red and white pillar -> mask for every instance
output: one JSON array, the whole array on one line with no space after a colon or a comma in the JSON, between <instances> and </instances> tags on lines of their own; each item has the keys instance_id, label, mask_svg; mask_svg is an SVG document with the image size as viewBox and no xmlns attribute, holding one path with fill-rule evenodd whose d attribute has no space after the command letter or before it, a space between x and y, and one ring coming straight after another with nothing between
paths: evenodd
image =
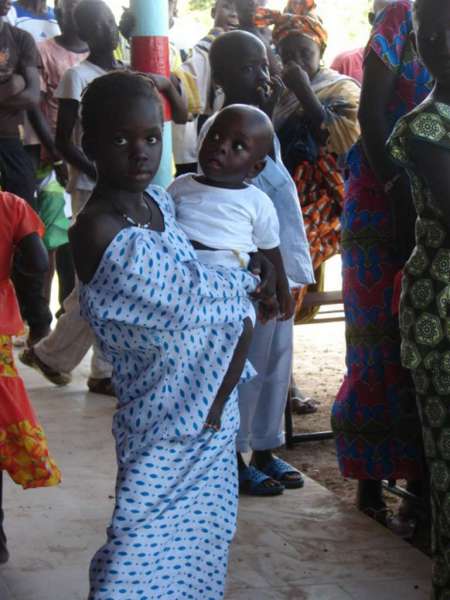
<instances>
[{"instance_id":1,"label":"red and white pillar","mask_svg":"<svg viewBox=\"0 0 450 600\"><path fill-rule=\"evenodd\" d=\"M130 7L135 17L136 26L132 38L131 50L132 54L132 66L135 70L148 73L150 72L170 77L169 53L169 40L168 36L169 26L168 0L130 0ZM160 167L152 183L165 187L172 181L172 145L171 122L171 112L169 104L163 97L164 110L163 149Z\"/></svg>"}]
</instances>

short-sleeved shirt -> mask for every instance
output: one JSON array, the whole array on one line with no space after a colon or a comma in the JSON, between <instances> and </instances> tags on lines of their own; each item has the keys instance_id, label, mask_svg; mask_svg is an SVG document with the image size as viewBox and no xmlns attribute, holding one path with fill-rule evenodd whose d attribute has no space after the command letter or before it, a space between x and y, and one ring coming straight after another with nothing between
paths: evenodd
<instances>
[{"instance_id":1,"label":"short-sleeved shirt","mask_svg":"<svg viewBox=\"0 0 450 600\"><path fill-rule=\"evenodd\" d=\"M177 222L190 240L199 242L210 248L220 250L231 250L248 253L276 248L280 245L279 232L279 223L276 211L270 198L263 192L251 184L241 189L233 189L214 187L197 181L192 174L179 176L169 187L168 191L175 203Z\"/></svg>"},{"instance_id":2,"label":"short-sleeved shirt","mask_svg":"<svg viewBox=\"0 0 450 600\"><path fill-rule=\"evenodd\" d=\"M16 1L13 4L7 16L7 21L12 25L30 33L37 43L46 39L54 37L60 34L60 30L53 9L48 6L44 13L37 15L26 8Z\"/></svg>"},{"instance_id":3,"label":"short-sleeved shirt","mask_svg":"<svg viewBox=\"0 0 450 600\"><path fill-rule=\"evenodd\" d=\"M363 77L363 70L364 48L358 48L350 51L346 51L336 56L331 66L332 69L342 74L353 78L361 84Z\"/></svg>"},{"instance_id":4,"label":"short-sleeved shirt","mask_svg":"<svg viewBox=\"0 0 450 600\"><path fill-rule=\"evenodd\" d=\"M55 94L56 98L68 100L73 100L81 104L82 93L89 84L95 79L105 74L105 70L86 59L76 66L71 68L65 73L63 78L57 88ZM77 190L91 191L95 186L95 181L83 173L71 166L69 183L66 190L70 192ZM74 127L73 138L74 142L77 146L81 146L82 131L80 117Z\"/></svg>"},{"instance_id":5,"label":"short-sleeved shirt","mask_svg":"<svg viewBox=\"0 0 450 600\"><path fill-rule=\"evenodd\" d=\"M58 106L58 100L55 95L58 86L67 70L77 65L87 58L89 53L76 53L68 50L58 44L54 37L38 44L38 48L41 60L41 90L43 98L41 105L42 112L46 117L52 132L54 133L56 129Z\"/></svg>"},{"instance_id":6,"label":"short-sleeved shirt","mask_svg":"<svg viewBox=\"0 0 450 600\"><path fill-rule=\"evenodd\" d=\"M34 41L30 34L15 27L5 22L0 32L0 77L3 81L14 74L23 72L26 67L37 67L38 61L38 56L36 46ZM24 111L8 108L3 110L0 103L0 137L6 137L10 138L19 137L19 125L23 124Z\"/></svg>"},{"instance_id":7,"label":"short-sleeved shirt","mask_svg":"<svg viewBox=\"0 0 450 600\"><path fill-rule=\"evenodd\" d=\"M411 35L413 31L412 10L412 3L408 0L400 0L391 4L380 13L376 19L366 51L366 58L370 51L374 52L390 71L396 72L397 77L395 92L388 110L388 115L392 128L398 119L418 105L430 92L432 80L427 70L420 62L414 49Z\"/></svg>"},{"instance_id":8,"label":"short-sleeved shirt","mask_svg":"<svg viewBox=\"0 0 450 600\"><path fill-rule=\"evenodd\" d=\"M307 285L315 282L314 274L309 245L306 235L302 212L299 205L296 185L282 161L279 140L275 134L274 141L275 156L273 160L270 156L266 156L266 165L259 175L252 180L252 184L265 193L271 200L275 208L280 226L280 249L286 273L292 287ZM216 116L212 116L204 124L200 132L198 144L200 148Z\"/></svg>"},{"instance_id":9,"label":"short-sleeved shirt","mask_svg":"<svg viewBox=\"0 0 450 600\"><path fill-rule=\"evenodd\" d=\"M5 192L0 192L0 335L13 335L19 333L23 326L14 289L9 277L15 248L20 241L28 235L35 232L42 236L44 232L44 225L32 208L22 199L12 194Z\"/></svg>"}]
</instances>

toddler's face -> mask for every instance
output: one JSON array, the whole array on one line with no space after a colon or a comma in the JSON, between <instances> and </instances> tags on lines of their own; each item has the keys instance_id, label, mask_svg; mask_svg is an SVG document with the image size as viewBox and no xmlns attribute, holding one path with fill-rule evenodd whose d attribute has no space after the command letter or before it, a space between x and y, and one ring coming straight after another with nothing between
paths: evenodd
<instances>
[{"instance_id":1,"label":"toddler's face","mask_svg":"<svg viewBox=\"0 0 450 600\"><path fill-rule=\"evenodd\" d=\"M224 187L239 187L246 179L256 176L258 170L257 164L261 162L261 154L260 137L256 129L245 117L234 113L224 113L218 115L208 132L199 153L199 162L203 172L208 179Z\"/></svg>"}]
</instances>

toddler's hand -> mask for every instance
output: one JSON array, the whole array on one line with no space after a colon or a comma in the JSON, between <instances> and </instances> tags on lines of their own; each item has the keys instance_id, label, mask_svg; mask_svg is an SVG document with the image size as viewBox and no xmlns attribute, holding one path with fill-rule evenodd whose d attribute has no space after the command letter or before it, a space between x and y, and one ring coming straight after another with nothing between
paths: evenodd
<instances>
[{"instance_id":1,"label":"toddler's hand","mask_svg":"<svg viewBox=\"0 0 450 600\"><path fill-rule=\"evenodd\" d=\"M257 316L259 321L264 324L271 320L276 318L279 313L279 305L277 300L275 296L271 298L265 299L264 301L260 301L258 305L258 314Z\"/></svg>"},{"instance_id":2,"label":"toddler's hand","mask_svg":"<svg viewBox=\"0 0 450 600\"><path fill-rule=\"evenodd\" d=\"M261 281L255 290L251 295L252 298L256 300L262 300L269 299L275 296L277 279L274 267L270 261L260 252L257 252L250 255L251 257L249 262L248 269L254 275L259 276Z\"/></svg>"},{"instance_id":3,"label":"toddler's hand","mask_svg":"<svg viewBox=\"0 0 450 600\"><path fill-rule=\"evenodd\" d=\"M289 320L294 315L296 303L288 286L284 286L277 289L277 296L279 307L279 316L278 320L283 321Z\"/></svg>"}]
</instances>

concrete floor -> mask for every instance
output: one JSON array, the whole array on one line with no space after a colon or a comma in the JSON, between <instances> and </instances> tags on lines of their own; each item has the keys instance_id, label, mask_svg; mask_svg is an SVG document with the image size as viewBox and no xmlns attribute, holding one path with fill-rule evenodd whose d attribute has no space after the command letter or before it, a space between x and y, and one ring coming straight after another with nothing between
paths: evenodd
<instances>
[{"instance_id":1,"label":"concrete floor","mask_svg":"<svg viewBox=\"0 0 450 600\"><path fill-rule=\"evenodd\" d=\"M407 544L357 512L344 508L332 494L311 480L307 480L305 488L274 499L242 498L238 531L233 547L229 571L227 600L426 600L429 596L430 561ZM115 471L113 447L110 431L114 400L85 393L84 382L89 368L85 363L78 371L74 383L64 389L53 388L36 373L22 366L21 370L49 439L51 449L63 472L64 483L57 489L23 491L5 477L5 501L6 523L11 558L8 564L0 568L0 600L86 600L87 571L90 558L103 541L107 522L112 510Z\"/></svg>"}]
</instances>

